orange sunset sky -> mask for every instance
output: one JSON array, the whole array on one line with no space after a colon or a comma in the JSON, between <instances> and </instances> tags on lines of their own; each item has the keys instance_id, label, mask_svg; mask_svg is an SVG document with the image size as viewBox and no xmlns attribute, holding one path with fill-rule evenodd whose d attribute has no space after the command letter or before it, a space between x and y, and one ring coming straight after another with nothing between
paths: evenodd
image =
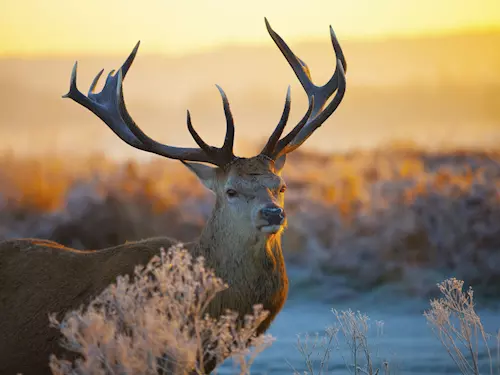
<instances>
[{"instance_id":1,"label":"orange sunset sky","mask_svg":"<svg viewBox=\"0 0 500 375\"><path fill-rule=\"evenodd\" d=\"M344 40L352 38L378 38L382 37L446 33L459 30L482 30L500 27L500 0L360 0L340 1L336 0L282 1L256 0L248 1L222 0L147 0L143 1L121 0L45 0L2 0L0 6L0 56L68 55L75 52L93 54L119 54L133 46L139 38L143 41L142 53L179 54L202 51L220 45L269 42L263 21L265 15L290 41L324 37L331 23L337 33Z\"/></svg>"}]
</instances>

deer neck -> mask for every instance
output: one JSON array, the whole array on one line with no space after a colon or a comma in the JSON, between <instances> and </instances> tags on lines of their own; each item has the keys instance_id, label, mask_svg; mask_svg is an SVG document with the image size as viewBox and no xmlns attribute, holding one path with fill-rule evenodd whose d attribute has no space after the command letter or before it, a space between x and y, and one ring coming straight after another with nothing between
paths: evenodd
<instances>
[{"instance_id":1,"label":"deer neck","mask_svg":"<svg viewBox=\"0 0 500 375\"><path fill-rule=\"evenodd\" d=\"M259 326L258 335L266 330L276 314L280 311L286 299L288 291L288 280L281 245L281 233L269 236L253 235L239 231L215 214L208 221L196 245L198 255L203 255L207 266L214 270L216 275L226 282L229 286L228 290L222 292L211 304L210 311L211 316L218 316L228 309L237 311L241 314L251 314L254 304L262 304L265 310L270 312L268 319Z\"/></svg>"},{"instance_id":2,"label":"deer neck","mask_svg":"<svg viewBox=\"0 0 500 375\"><path fill-rule=\"evenodd\" d=\"M235 269L235 267L255 268L256 270L269 271L275 270L276 271L284 269L284 262L281 245L281 232L272 235L266 236L249 231L241 231L219 215L213 214L207 222L201 234L198 244L200 255L203 255L209 263L213 263L213 267L222 266L223 270Z\"/></svg>"}]
</instances>

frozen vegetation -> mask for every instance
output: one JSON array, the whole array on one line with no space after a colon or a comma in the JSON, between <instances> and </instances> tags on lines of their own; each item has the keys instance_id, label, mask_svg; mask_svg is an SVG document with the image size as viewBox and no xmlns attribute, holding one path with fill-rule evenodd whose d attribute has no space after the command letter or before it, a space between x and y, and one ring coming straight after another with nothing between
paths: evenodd
<instances>
[{"instance_id":1,"label":"frozen vegetation","mask_svg":"<svg viewBox=\"0 0 500 375\"><path fill-rule=\"evenodd\" d=\"M431 296L438 281L453 275L473 286L477 295L500 297L500 152L426 152L394 147L383 151L371 151L332 155L316 155L300 153L291 156L285 178L289 187L286 198L289 227L285 233L284 248L289 267L299 266L306 282L327 282L342 279L346 287L354 293L389 285L406 294L427 297ZM145 163L117 163L97 154L86 159L58 158L31 159L5 154L0 160L0 240L18 237L36 237L50 239L81 249L97 249L151 236L166 235L185 241L193 239L198 235L213 204L213 197L178 163L156 159Z\"/></svg>"}]
</instances>

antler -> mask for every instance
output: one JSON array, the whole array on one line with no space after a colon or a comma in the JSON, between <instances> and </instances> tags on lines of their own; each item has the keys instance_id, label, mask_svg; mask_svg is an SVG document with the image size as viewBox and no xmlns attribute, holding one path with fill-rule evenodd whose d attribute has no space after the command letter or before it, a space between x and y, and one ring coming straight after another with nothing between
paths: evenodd
<instances>
[{"instance_id":1,"label":"antler","mask_svg":"<svg viewBox=\"0 0 500 375\"><path fill-rule=\"evenodd\" d=\"M74 66L71 77L69 92L62 97L71 99L88 109L96 115L119 137L128 144L139 149L177 160L207 162L221 167L229 163L237 157L233 154L234 134L234 124L227 97L222 89L217 86L222 97L223 105L227 123L227 129L224 143L221 148L210 146L204 142L192 126L189 111L187 115L187 125L191 134L200 148L188 148L168 146L155 141L143 132L134 121L128 112L124 100L122 83L136 56L140 43L138 42L131 53L115 75L114 70L109 73L104 86L101 92L95 94L95 88L104 70L101 70L94 79L86 96L78 90L76 82L77 76L77 62Z\"/></svg>"},{"instance_id":2,"label":"antler","mask_svg":"<svg viewBox=\"0 0 500 375\"><path fill-rule=\"evenodd\" d=\"M334 73L328 82L322 86L316 86L312 81L310 71L306 63L296 56L281 37L272 29L266 17L265 19L266 26L270 35L292 68L304 89L309 99L309 108L306 114L294 129L285 137L278 141L278 139L284 128L283 117L264 148L261 153L271 158L275 159L294 150L304 143L318 127L322 125L337 108L341 102L344 96L346 88L345 72L347 67L345 58L339 43L331 26L330 27L330 34L337 61L337 65ZM289 91L287 97L287 102L284 113L288 117L290 104ZM335 96L329 104L325 107L326 103L336 90L337 91Z\"/></svg>"},{"instance_id":3,"label":"antler","mask_svg":"<svg viewBox=\"0 0 500 375\"><path fill-rule=\"evenodd\" d=\"M144 133L131 117L125 105L123 93L123 81L131 66L136 56L140 43L138 42L131 53L116 74L112 70L108 75L104 86L100 93L95 93L95 88L104 70L101 70L94 79L86 96L78 90L76 81L77 77L77 62L73 67L69 92L62 97L71 99L88 109L96 115L119 137L128 144L136 148L170 158L185 161L207 162L222 167L237 159L233 152L234 138L234 123L227 97L221 87L217 86L222 98L226 121L226 134L223 146L219 148L206 144L193 127L189 110L187 114L187 127L199 148L187 148L170 146L157 142ZM280 36L272 29L265 18L267 30L291 66L307 94L309 99L309 107L305 115L293 129L284 137L280 139L288 119L291 103L289 86L287 93L284 109L280 121L260 154L275 159L296 149L334 112L342 100L346 89L345 73L346 63L343 52L330 25L330 32L333 46L337 59L337 65L334 74L324 86L313 85L308 66L294 54ZM325 108L326 103L336 90L337 94Z\"/></svg>"}]
</instances>

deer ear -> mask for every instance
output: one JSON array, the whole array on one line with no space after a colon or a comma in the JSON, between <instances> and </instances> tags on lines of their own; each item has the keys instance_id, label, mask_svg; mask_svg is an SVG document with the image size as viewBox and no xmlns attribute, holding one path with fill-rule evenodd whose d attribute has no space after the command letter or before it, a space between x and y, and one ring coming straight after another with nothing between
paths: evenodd
<instances>
[{"instance_id":1,"label":"deer ear","mask_svg":"<svg viewBox=\"0 0 500 375\"><path fill-rule=\"evenodd\" d=\"M217 167L211 167L200 163L190 162L181 161L190 171L194 173L203 184L206 187L215 193L215 187L216 175Z\"/></svg>"},{"instance_id":2,"label":"deer ear","mask_svg":"<svg viewBox=\"0 0 500 375\"><path fill-rule=\"evenodd\" d=\"M284 167L286 160L286 154L284 154L277 159L274 164L275 169L277 172L281 172L281 171Z\"/></svg>"}]
</instances>

